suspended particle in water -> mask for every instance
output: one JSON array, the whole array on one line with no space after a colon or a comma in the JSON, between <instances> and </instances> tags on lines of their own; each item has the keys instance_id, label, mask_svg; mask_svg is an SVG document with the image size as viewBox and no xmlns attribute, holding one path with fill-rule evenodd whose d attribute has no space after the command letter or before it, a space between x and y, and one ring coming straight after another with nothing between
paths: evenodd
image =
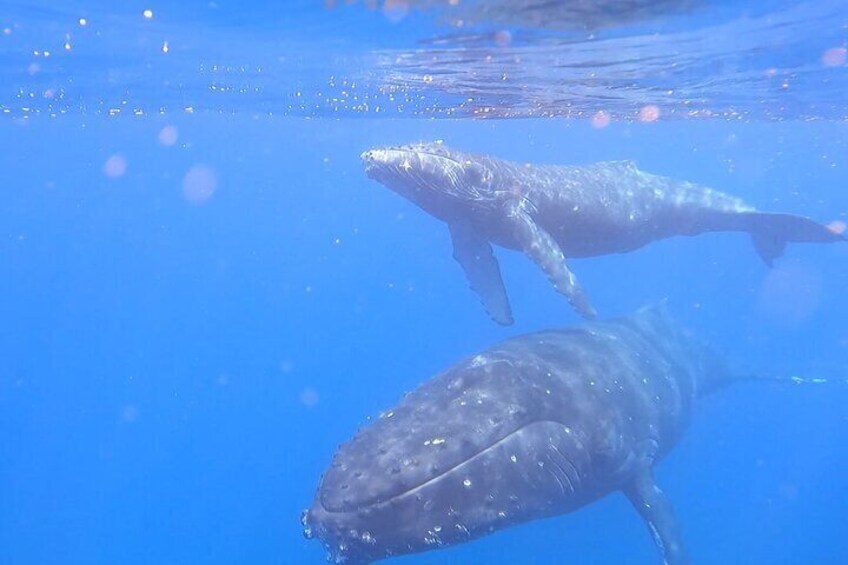
<instances>
[{"instance_id":1,"label":"suspended particle in water","mask_svg":"<svg viewBox=\"0 0 848 565\"><path fill-rule=\"evenodd\" d=\"M167 54L170 50L169 44L167 40L164 41L161 49L163 53Z\"/></svg>"},{"instance_id":2,"label":"suspended particle in water","mask_svg":"<svg viewBox=\"0 0 848 565\"><path fill-rule=\"evenodd\" d=\"M153 11L150 9L145 9L142 13L143 17L148 20L151 20L153 17Z\"/></svg>"},{"instance_id":3,"label":"suspended particle in water","mask_svg":"<svg viewBox=\"0 0 848 565\"><path fill-rule=\"evenodd\" d=\"M189 202L193 204L202 204L211 198L217 189L217 176L214 170L210 167L200 164L191 167L184 176L182 185L184 198Z\"/></svg>"},{"instance_id":4,"label":"suspended particle in water","mask_svg":"<svg viewBox=\"0 0 848 565\"><path fill-rule=\"evenodd\" d=\"M78 22L81 27L84 27L88 25L88 22L86 18L79 18Z\"/></svg>"},{"instance_id":5,"label":"suspended particle in water","mask_svg":"<svg viewBox=\"0 0 848 565\"><path fill-rule=\"evenodd\" d=\"M110 178L118 178L124 175L127 169L127 163L125 158L121 155L116 154L109 157L104 164L102 168L104 175Z\"/></svg>"}]
</instances>

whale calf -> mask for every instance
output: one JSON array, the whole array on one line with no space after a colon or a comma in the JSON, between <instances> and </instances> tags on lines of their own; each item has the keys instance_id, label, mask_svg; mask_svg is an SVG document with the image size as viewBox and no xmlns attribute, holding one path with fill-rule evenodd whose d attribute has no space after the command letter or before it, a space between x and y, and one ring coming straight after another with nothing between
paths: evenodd
<instances>
[{"instance_id":1,"label":"whale calf","mask_svg":"<svg viewBox=\"0 0 848 565\"><path fill-rule=\"evenodd\" d=\"M670 502L654 481L653 466L675 445L688 424L696 400L736 380L716 354L669 319L663 308L653 307L612 321L587 323L577 328L535 333L509 339L455 365L423 384L339 449L319 485L313 504L302 516L305 535L322 540L332 563L357 564L454 545L524 522L574 511L614 491L624 492L645 521L667 565L688 563Z\"/></svg>"},{"instance_id":2,"label":"whale calf","mask_svg":"<svg viewBox=\"0 0 848 565\"><path fill-rule=\"evenodd\" d=\"M524 252L542 269L556 289L567 298L574 309L587 319L595 318L595 310L567 264L566 259L632 251L653 241L677 235L690 235L718 231L750 232L756 251L769 266L782 254L787 242L845 242L845 237L807 218L786 214L759 212L739 199L705 187L640 171L631 161L604 162L586 166L531 165L453 150L438 142L368 150L361 155L368 175L448 224L453 244L454 256L464 270L472 289L479 295L487 312L498 323L508 325L514 321L492 244Z\"/></svg>"}]
</instances>

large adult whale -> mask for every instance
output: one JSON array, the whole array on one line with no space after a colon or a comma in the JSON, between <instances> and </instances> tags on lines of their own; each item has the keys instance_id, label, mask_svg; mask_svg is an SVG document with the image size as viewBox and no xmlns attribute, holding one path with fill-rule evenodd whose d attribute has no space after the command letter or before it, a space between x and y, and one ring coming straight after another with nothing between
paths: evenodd
<instances>
[{"instance_id":1,"label":"large adult whale","mask_svg":"<svg viewBox=\"0 0 848 565\"><path fill-rule=\"evenodd\" d=\"M672 505L654 481L653 467L677 442L689 422L695 400L736 380L716 355L670 321L661 308L649 308L613 321L588 323L582 327L530 334L510 339L457 364L428 381L339 448L318 489L313 504L302 516L305 535L322 540L330 562L351 565L458 544L524 522L574 511L610 493L623 491L647 524L666 565L687 563Z\"/></svg>"},{"instance_id":2,"label":"large adult whale","mask_svg":"<svg viewBox=\"0 0 848 565\"><path fill-rule=\"evenodd\" d=\"M642 172L630 161L604 162L586 166L560 166L523 164L453 150L438 142L368 150L361 155L367 174L449 225L455 256L492 319L508 326L514 319L491 243L522 251L541 268L558 291L565 295L577 312L592 320L596 312L568 266L566 259L632 251L660 238L717 231L740 231L750 233L757 252L768 265L783 252L787 242L843 242L846 238L807 218L792 215L759 212L737 198L695 184Z\"/></svg>"}]
</instances>

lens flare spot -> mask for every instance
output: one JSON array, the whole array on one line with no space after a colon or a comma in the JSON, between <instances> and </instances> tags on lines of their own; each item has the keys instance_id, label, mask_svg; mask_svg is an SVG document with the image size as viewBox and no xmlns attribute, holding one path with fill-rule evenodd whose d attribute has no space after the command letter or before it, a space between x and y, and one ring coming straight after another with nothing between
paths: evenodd
<instances>
[{"instance_id":1,"label":"lens flare spot","mask_svg":"<svg viewBox=\"0 0 848 565\"><path fill-rule=\"evenodd\" d=\"M133 405L127 405L122 408L121 413L121 419L124 423L131 424L136 422L139 415L139 411L137 407Z\"/></svg>"},{"instance_id":2,"label":"lens flare spot","mask_svg":"<svg viewBox=\"0 0 848 565\"><path fill-rule=\"evenodd\" d=\"M398 23L404 19L408 15L409 9L409 3L405 0L386 0L383 6L382 11L385 17L392 23Z\"/></svg>"},{"instance_id":3,"label":"lens flare spot","mask_svg":"<svg viewBox=\"0 0 848 565\"><path fill-rule=\"evenodd\" d=\"M606 127L610 124L611 119L608 113L602 110L600 110L593 115L591 123L592 127L596 129L602 129Z\"/></svg>"},{"instance_id":4,"label":"lens flare spot","mask_svg":"<svg viewBox=\"0 0 848 565\"><path fill-rule=\"evenodd\" d=\"M178 129L174 126L168 125L161 129L158 135L158 140L161 145L168 147L173 146L177 142L178 138Z\"/></svg>"},{"instance_id":5,"label":"lens flare spot","mask_svg":"<svg viewBox=\"0 0 848 565\"><path fill-rule=\"evenodd\" d=\"M829 67L837 67L845 65L848 58L848 50L844 47L833 47L825 50L821 56L821 61L824 66Z\"/></svg>"},{"instance_id":6,"label":"lens flare spot","mask_svg":"<svg viewBox=\"0 0 848 565\"><path fill-rule=\"evenodd\" d=\"M641 108L638 115L638 119L639 121L647 123L656 121L660 116L660 110L658 106L649 104Z\"/></svg>"},{"instance_id":7,"label":"lens flare spot","mask_svg":"<svg viewBox=\"0 0 848 565\"><path fill-rule=\"evenodd\" d=\"M184 176L182 185L184 198L190 203L195 204L201 204L209 200L214 194L217 188L217 176L213 168L199 164L191 167Z\"/></svg>"},{"instance_id":8,"label":"lens flare spot","mask_svg":"<svg viewBox=\"0 0 848 565\"><path fill-rule=\"evenodd\" d=\"M110 178L118 178L124 175L127 169L127 160L121 155L116 154L109 157L104 164L102 168L104 175Z\"/></svg>"},{"instance_id":9,"label":"lens flare spot","mask_svg":"<svg viewBox=\"0 0 848 565\"><path fill-rule=\"evenodd\" d=\"M512 42L513 37L510 31L506 30L499 30L494 35L494 40L496 44L501 47L505 47L509 46Z\"/></svg>"},{"instance_id":10,"label":"lens flare spot","mask_svg":"<svg viewBox=\"0 0 848 565\"><path fill-rule=\"evenodd\" d=\"M845 221L839 220L835 220L831 222L825 226L832 232L836 234L841 235L845 233L848 226Z\"/></svg>"},{"instance_id":11,"label":"lens flare spot","mask_svg":"<svg viewBox=\"0 0 848 565\"><path fill-rule=\"evenodd\" d=\"M306 388L300 393L299 398L301 404L308 408L312 408L316 406L319 402L319 396L317 392L314 388L309 387Z\"/></svg>"},{"instance_id":12,"label":"lens flare spot","mask_svg":"<svg viewBox=\"0 0 848 565\"><path fill-rule=\"evenodd\" d=\"M773 322L784 327L794 327L806 321L814 314L821 304L823 287L821 274L814 269L799 262L795 261L786 263L770 270L760 288L758 299L758 309L761 315Z\"/></svg>"}]
</instances>

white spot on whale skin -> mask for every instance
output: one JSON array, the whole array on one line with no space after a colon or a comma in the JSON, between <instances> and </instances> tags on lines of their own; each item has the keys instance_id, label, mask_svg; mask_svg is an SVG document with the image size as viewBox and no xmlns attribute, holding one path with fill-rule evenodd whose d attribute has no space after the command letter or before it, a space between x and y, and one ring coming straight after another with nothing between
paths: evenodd
<instances>
[{"instance_id":1,"label":"white spot on whale skin","mask_svg":"<svg viewBox=\"0 0 848 565\"><path fill-rule=\"evenodd\" d=\"M472 483L470 479L466 478L465 480L464 478L463 484L466 488L471 487Z\"/></svg>"}]
</instances>

